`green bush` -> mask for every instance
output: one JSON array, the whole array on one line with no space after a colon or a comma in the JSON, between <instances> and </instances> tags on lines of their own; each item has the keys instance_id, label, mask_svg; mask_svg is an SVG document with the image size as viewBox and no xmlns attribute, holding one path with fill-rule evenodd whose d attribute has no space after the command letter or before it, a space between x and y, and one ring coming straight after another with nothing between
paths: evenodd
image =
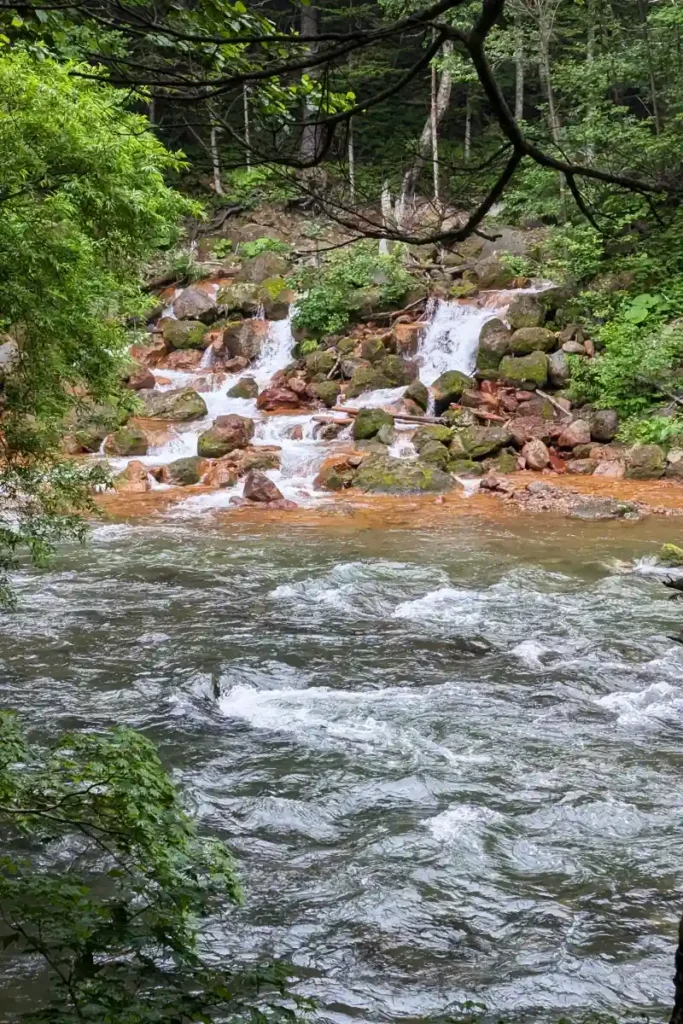
<instances>
[{"instance_id":1,"label":"green bush","mask_svg":"<svg viewBox=\"0 0 683 1024\"><path fill-rule=\"evenodd\" d=\"M276 239L265 237L261 237L253 241L242 242L239 246L239 254L248 258L252 258L257 256L264 252L272 252L280 254L285 254L289 252L289 246L285 243Z\"/></svg>"},{"instance_id":2,"label":"green bush","mask_svg":"<svg viewBox=\"0 0 683 1024\"><path fill-rule=\"evenodd\" d=\"M627 443L658 444L668 447L679 446L683 441L683 408L680 416L671 417L659 416L653 416L646 418L633 417L626 421L622 426L619 432L619 439Z\"/></svg>"},{"instance_id":3,"label":"green bush","mask_svg":"<svg viewBox=\"0 0 683 1024\"><path fill-rule=\"evenodd\" d=\"M268 202L284 202L297 196L297 188L292 170L286 168L262 166L251 169L239 169L230 173L224 181L225 194L224 199L225 203L236 204L251 209Z\"/></svg>"}]
</instances>

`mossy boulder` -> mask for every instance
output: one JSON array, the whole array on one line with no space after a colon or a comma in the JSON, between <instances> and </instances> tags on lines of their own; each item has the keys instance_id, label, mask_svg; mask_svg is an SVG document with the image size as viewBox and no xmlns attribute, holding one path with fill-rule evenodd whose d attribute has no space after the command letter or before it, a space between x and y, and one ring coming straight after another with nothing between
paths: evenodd
<instances>
[{"instance_id":1,"label":"mossy boulder","mask_svg":"<svg viewBox=\"0 0 683 1024\"><path fill-rule=\"evenodd\" d=\"M673 568L683 568L683 548L671 543L665 543L660 550L658 558L660 563L665 566Z\"/></svg>"},{"instance_id":2,"label":"mossy boulder","mask_svg":"<svg viewBox=\"0 0 683 1024\"><path fill-rule=\"evenodd\" d=\"M482 427L476 426L465 428L459 431L453 439L459 441L468 458L473 460L481 459L494 454L512 442L512 434L503 427L494 426Z\"/></svg>"},{"instance_id":3,"label":"mossy boulder","mask_svg":"<svg viewBox=\"0 0 683 1024\"><path fill-rule=\"evenodd\" d=\"M203 323L191 320L180 320L166 319L162 330L164 341L174 349L203 349L208 329Z\"/></svg>"},{"instance_id":4,"label":"mossy boulder","mask_svg":"<svg viewBox=\"0 0 683 1024\"><path fill-rule=\"evenodd\" d=\"M215 300L204 290L195 286L190 286L182 291L173 304L173 311L178 320L200 320L210 324L215 320L217 312Z\"/></svg>"},{"instance_id":5,"label":"mossy boulder","mask_svg":"<svg viewBox=\"0 0 683 1024\"><path fill-rule=\"evenodd\" d=\"M367 365L362 365L354 367L351 378L350 383L346 390L346 397L351 398L356 397L364 392L381 389L388 388L392 386L391 382L384 376L378 367Z\"/></svg>"},{"instance_id":6,"label":"mossy boulder","mask_svg":"<svg viewBox=\"0 0 683 1024\"><path fill-rule=\"evenodd\" d=\"M483 325L480 332L476 368L478 373L498 369L502 358L510 352L510 345L511 331L499 318L492 318Z\"/></svg>"},{"instance_id":7,"label":"mossy boulder","mask_svg":"<svg viewBox=\"0 0 683 1024\"><path fill-rule=\"evenodd\" d=\"M388 413L381 409L361 409L356 416L353 425L353 435L355 440L368 440L376 436L382 427L387 425L393 429L394 422L394 418Z\"/></svg>"},{"instance_id":8,"label":"mossy boulder","mask_svg":"<svg viewBox=\"0 0 683 1024\"><path fill-rule=\"evenodd\" d=\"M370 493L405 494L430 492L439 493L453 489L454 482L449 474L444 472L437 467L418 462L399 459L386 455L373 454L364 459L353 478L353 485L362 491Z\"/></svg>"},{"instance_id":9,"label":"mossy boulder","mask_svg":"<svg viewBox=\"0 0 683 1024\"><path fill-rule=\"evenodd\" d=\"M420 380L415 380L409 385L404 393L403 398L412 401L423 410L427 410L429 403L429 392L426 386Z\"/></svg>"},{"instance_id":10,"label":"mossy boulder","mask_svg":"<svg viewBox=\"0 0 683 1024\"><path fill-rule=\"evenodd\" d=\"M517 454L512 452L504 451L498 454L495 458L485 459L484 466L487 471L491 471L502 474L510 474L515 473L518 469Z\"/></svg>"},{"instance_id":11,"label":"mossy boulder","mask_svg":"<svg viewBox=\"0 0 683 1024\"><path fill-rule=\"evenodd\" d=\"M419 451L419 461L436 466L445 471L447 470L451 457L449 450L445 445L435 440L431 440L423 444Z\"/></svg>"},{"instance_id":12,"label":"mossy boulder","mask_svg":"<svg viewBox=\"0 0 683 1024\"><path fill-rule=\"evenodd\" d=\"M132 426L124 426L115 431L106 438L104 448L106 454L112 456L146 456L149 446L147 436L140 428Z\"/></svg>"},{"instance_id":13,"label":"mossy boulder","mask_svg":"<svg viewBox=\"0 0 683 1024\"><path fill-rule=\"evenodd\" d=\"M455 477L475 477L484 475L486 471L483 463L465 459L455 459L450 461L449 466L449 470Z\"/></svg>"},{"instance_id":14,"label":"mossy boulder","mask_svg":"<svg viewBox=\"0 0 683 1024\"><path fill-rule=\"evenodd\" d=\"M437 442L444 446L449 444L453 435L452 429L446 426L437 424L433 425L425 425L418 428L413 437L413 445L419 453L425 445L433 442Z\"/></svg>"},{"instance_id":15,"label":"mossy boulder","mask_svg":"<svg viewBox=\"0 0 683 1024\"><path fill-rule=\"evenodd\" d=\"M240 379L227 393L227 397L242 399L254 399L258 397L259 391L258 385L255 379L247 376Z\"/></svg>"},{"instance_id":16,"label":"mossy boulder","mask_svg":"<svg viewBox=\"0 0 683 1024\"><path fill-rule=\"evenodd\" d=\"M501 361L499 368L501 376L512 385L518 387L528 387L532 389L538 387L544 387L548 378L548 357L543 351L535 351L528 355L519 357L511 356L505 356Z\"/></svg>"},{"instance_id":17,"label":"mossy boulder","mask_svg":"<svg viewBox=\"0 0 683 1024\"><path fill-rule=\"evenodd\" d=\"M666 455L663 448L655 444L634 445L626 454L626 477L632 479L657 479L664 475L666 464Z\"/></svg>"},{"instance_id":18,"label":"mossy boulder","mask_svg":"<svg viewBox=\"0 0 683 1024\"><path fill-rule=\"evenodd\" d=\"M326 380L314 384L313 389L316 396L319 399L329 408L333 407L337 401L342 387L338 381Z\"/></svg>"},{"instance_id":19,"label":"mossy boulder","mask_svg":"<svg viewBox=\"0 0 683 1024\"><path fill-rule=\"evenodd\" d=\"M496 256L491 256L481 260L474 265L474 276L480 289L494 289L505 288L512 282L514 275L512 271Z\"/></svg>"},{"instance_id":20,"label":"mossy boulder","mask_svg":"<svg viewBox=\"0 0 683 1024\"><path fill-rule=\"evenodd\" d=\"M235 279L237 283L248 283L252 285L259 285L273 278L280 278L287 273L287 262L281 255L267 250L255 256L244 260L240 269Z\"/></svg>"},{"instance_id":21,"label":"mossy boulder","mask_svg":"<svg viewBox=\"0 0 683 1024\"><path fill-rule=\"evenodd\" d=\"M336 347L339 353L343 355L349 355L356 348L356 342L353 338L347 337L348 338L343 338L338 341Z\"/></svg>"},{"instance_id":22,"label":"mossy boulder","mask_svg":"<svg viewBox=\"0 0 683 1024\"><path fill-rule=\"evenodd\" d=\"M227 314L238 313L247 316L253 315L258 310L260 303L258 284L249 282L234 282L220 290L217 298L218 304Z\"/></svg>"},{"instance_id":23,"label":"mossy boulder","mask_svg":"<svg viewBox=\"0 0 683 1024\"><path fill-rule=\"evenodd\" d=\"M444 372L433 384L432 388L435 404L435 412L437 416L446 410L450 404L458 401L462 395L464 391L475 386L474 381L464 373L456 370Z\"/></svg>"},{"instance_id":24,"label":"mossy boulder","mask_svg":"<svg viewBox=\"0 0 683 1024\"><path fill-rule=\"evenodd\" d=\"M562 388L568 384L571 375L569 359L567 354L560 349L549 356L548 365L548 371L550 383L555 387Z\"/></svg>"},{"instance_id":25,"label":"mossy boulder","mask_svg":"<svg viewBox=\"0 0 683 1024\"><path fill-rule=\"evenodd\" d=\"M144 403L144 415L151 418L177 422L185 422L203 418L209 413L203 398L193 388L182 388L162 392L158 391L138 392Z\"/></svg>"},{"instance_id":26,"label":"mossy boulder","mask_svg":"<svg viewBox=\"0 0 683 1024\"><path fill-rule=\"evenodd\" d=\"M451 286L449 290L449 294L452 299L464 298L471 297L477 294L479 289L477 284L471 280L462 279Z\"/></svg>"},{"instance_id":27,"label":"mossy boulder","mask_svg":"<svg viewBox=\"0 0 683 1024\"><path fill-rule=\"evenodd\" d=\"M383 376L388 380L391 387L396 387L407 385L417 377L417 367L412 364L405 362L399 355L391 354L386 356L376 365Z\"/></svg>"},{"instance_id":28,"label":"mossy boulder","mask_svg":"<svg viewBox=\"0 0 683 1024\"><path fill-rule=\"evenodd\" d=\"M330 373L336 365L338 358L337 353L331 349L318 349L308 354L305 359L307 370L311 376L322 374L326 375Z\"/></svg>"},{"instance_id":29,"label":"mossy boulder","mask_svg":"<svg viewBox=\"0 0 683 1024\"><path fill-rule=\"evenodd\" d=\"M550 352L556 343L555 336L551 331L542 327L524 327L515 331L510 339L510 351L512 355L518 356L527 355L535 351Z\"/></svg>"},{"instance_id":30,"label":"mossy boulder","mask_svg":"<svg viewBox=\"0 0 683 1024\"><path fill-rule=\"evenodd\" d=\"M376 337L371 337L363 340L361 344L361 357L371 363L381 362L387 354L387 351L382 340Z\"/></svg>"},{"instance_id":31,"label":"mossy boulder","mask_svg":"<svg viewBox=\"0 0 683 1024\"><path fill-rule=\"evenodd\" d=\"M514 298L508 307L507 318L510 327L515 331L522 328L540 327L544 323L545 315L543 307L533 294L521 293Z\"/></svg>"},{"instance_id":32,"label":"mossy boulder","mask_svg":"<svg viewBox=\"0 0 683 1024\"><path fill-rule=\"evenodd\" d=\"M243 449L247 447L254 434L254 423L252 419L231 414L217 417L210 429L199 435L197 449L198 456L209 458L220 458L238 449Z\"/></svg>"},{"instance_id":33,"label":"mossy boulder","mask_svg":"<svg viewBox=\"0 0 683 1024\"><path fill-rule=\"evenodd\" d=\"M204 463L203 459L197 456L192 456L175 460L166 466L166 478L169 483L179 486L188 486L199 483Z\"/></svg>"},{"instance_id":34,"label":"mossy boulder","mask_svg":"<svg viewBox=\"0 0 683 1024\"><path fill-rule=\"evenodd\" d=\"M289 314L290 302L292 295L283 278L279 277L267 278L259 287L258 296L260 304L263 308L263 314L267 320L286 320Z\"/></svg>"}]
</instances>

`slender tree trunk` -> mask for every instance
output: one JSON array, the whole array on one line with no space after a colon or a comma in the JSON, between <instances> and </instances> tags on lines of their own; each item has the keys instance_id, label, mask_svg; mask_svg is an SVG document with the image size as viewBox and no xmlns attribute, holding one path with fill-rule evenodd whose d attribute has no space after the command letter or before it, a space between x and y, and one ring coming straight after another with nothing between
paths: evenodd
<instances>
[{"instance_id":1,"label":"slender tree trunk","mask_svg":"<svg viewBox=\"0 0 683 1024\"><path fill-rule=\"evenodd\" d=\"M548 109L549 130L554 144L559 146L560 138L560 127L557 114L550 65L550 28L543 13L539 25L539 66L541 82L544 91Z\"/></svg>"},{"instance_id":2,"label":"slender tree trunk","mask_svg":"<svg viewBox=\"0 0 683 1024\"><path fill-rule=\"evenodd\" d=\"M249 109L248 86L245 82L243 86L243 105L244 127L244 138L246 150L246 166L249 171L251 168L251 150L250 127Z\"/></svg>"},{"instance_id":3,"label":"slender tree trunk","mask_svg":"<svg viewBox=\"0 0 683 1024\"><path fill-rule=\"evenodd\" d=\"M217 142L217 129L215 125L212 125L210 133L210 149L212 165L213 169L214 187L216 194L220 195L224 195L221 178L220 160Z\"/></svg>"},{"instance_id":4,"label":"slender tree trunk","mask_svg":"<svg viewBox=\"0 0 683 1024\"><path fill-rule=\"evenodd\" d=\"M437 103L437 77L435 65L432 62L431 73L430 123L432 160L433 168L433 191L435 204L439 202L439 159L438 136Z\"/></svg>"},{"instance_id":5,"label":"slender tree trunk","mask_svg":"<svg viewBox=\"0 0 683 1024\"><path fill-rule=\"evenodd\" d=\"M647 61L651 108L654 126L656 135L661 132L661 123L659 110L651 44L651 40L646 6L643 0L639 0L639 9L642 19Z\"/></svg>"},{"instance_id":6,"label":"slender tree trunk","mask_svg":"<svg viewBox=\"0 0 683 1024\"><path fill-rule=\"evenodd\" d=\"M155 101L153 97L149 102L148 109L148 117L151 125L154 126L156 122L156 110Z\"/></svg>"},{"instance_id":7,"label":"slender tree trunk","mask_svg":"<svg viewBox=\"0 0 683 1024\"><path fill-rule=\"evenodd\" d=\"M353 124L353 118L350 118L348 124L347 148L348 156L348 166L349 186L351 201L355 200L355 156L354 147Z\"/></svg>"},{"instance_id":8,"label":"slender tree trunk","mask_svg":"<svg viewBox=\"0 0 683 1024\"><path fill-rule=\"evenodd\" d=\"M393 215L391 193L389 187L389 183L385 181L383 187L381 197L381 208L383 225L388 227L391 224ZM391 250L389 239L383 238L379 240L379 252L383 255L388 255Z\"/></svg>"},{"instance_id":9,"label":"slender tree trunk","mask_svg":"<svg viewBox=\"0 0 683 1024\"><path fill-rule=\"evenodd\" d=\"M515 68L515 119L518 121L522 120L524 115L524 90L525 84L524 77L525 73L524 60L524 40L522 20L519 10L515 17L515 52L514 56Z\"/></svg>"},{"instance_id":10,"label":"slender tree trunk","mask_svg":"<svg viewBox=\"0 0 683 1024\"><path fill-rule=\"evenodd\" d=\"M471 123L472 119L471 112L471 100L469 86L468 89L466 103L465 135L464 138L464 158L466 163L469 163L471 154Z\"/></svg>"},{"instance_id":11,"label":"slender tree trunk","mask_svg":"<svg viewBox=\"0 0 683 1024\"><path fill-rule=\"evenodd\" d=\"M308 122L304 126L301 137L300 146L300 156L302 160L309 163L315 160L319 154L321 141L320 126L315 122L317 111L314 105L309 101L304 102L304 120ZM319 35L320 29L320 10L311 3L306 7L302 2L300 13L300 30L302 35L313 36ZM307 43L309 52L313 55L318 51L316 42Z\"/></svg>"},{"instance_id":12,"label":"slender tree trunk","mask_svg":"<svg viewBox=\"0 0 683 1024\"><path fill-rule=\"evenodd\" d=\"M596 14L593 4L589 2L587 11L589 20L588 24L586 48L586 61L588 69L588 73L592 82L593 70L593 66L595 58L596 27L595 20ZM589 163L593 162L595 155L595 148L593 142L589 141L586 150L587 159ZM591 100L591 108L594 106Z\"/></svg>"}]
</instances>

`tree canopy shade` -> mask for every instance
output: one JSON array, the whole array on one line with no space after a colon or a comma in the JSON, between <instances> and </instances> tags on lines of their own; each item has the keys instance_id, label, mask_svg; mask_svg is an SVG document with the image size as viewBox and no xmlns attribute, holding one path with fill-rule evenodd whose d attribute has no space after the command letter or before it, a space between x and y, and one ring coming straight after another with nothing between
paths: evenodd
<instances>
[{"instance_id":1,"label":"tree canopy shade","mask_svg":"<svg viewBox=\"0 0 683 1024\"><path fill-rule=\"evenodd\" d=\"M108 403L119 391L119 380L127 342L123 316L140 309L139 270L155 249L173 243L181 214L195 207L165 184L164 172L181 167L180 157L169 153L149 130L148 120L127 110L127 96L100 81L78 77L79 65L37 58L21 49L0 49L0 261L2 285L0 395L3 428L0 437L0 573L12 567L15 551L27 544L36 562L44 559L57 538L81 533L82 521L76 513L87 507L94 473L56 460L59 431L65 416L85 403Z\"/></svg>"},{"instance_id":2,"label":"tree canopy shade","mask_svg":"<svg viewBox=\"0 0 683 1024\"><path fill-rule=\"evenodd\" d=\"M106 735L66 734L47 749L28 744L17 717L5 712L0 713L0 817L5 843L13 852L0 859L0 943L6 954L43 961L48 973L48 986L35 985L40 1005L27 1016L31 1022L114 1024L141 1024L249 1020L257 1022L294 1020L293 1003L282 1001L287 976L284 967L232 970L210 941L209 922L242 900L231 852L217 839L200 837L152 744L135 731L122 728Z\"/></svg>"}]
</instances>

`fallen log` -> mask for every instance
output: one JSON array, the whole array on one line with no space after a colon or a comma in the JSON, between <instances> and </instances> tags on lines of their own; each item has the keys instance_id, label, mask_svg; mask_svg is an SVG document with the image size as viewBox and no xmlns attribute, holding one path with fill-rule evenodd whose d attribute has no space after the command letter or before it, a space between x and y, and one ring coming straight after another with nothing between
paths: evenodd
<instances>
[{"instance_id":1,"label":"fallen log","mask_svg":"<svg viewBox=\"0 0 683 1024\"><path fill-rule=\"evenodd\" d=\"M339 424L345 426L350 425L354 422L352 418L348 418L344 419L336 418L330 415L320 414L312 416L312 421L318 423L330 423Z\"/></svg>"},{"instance_id":2,"label":"fallen log","mask_svg":"<svg viewBox=\"0 0 683 1024\"><path fill-rule=\"evenodd\" d=\"M442 417L428 416L419 416L390 412L394 419L409 422L428 424L446 425L446 421ZM362 410L358 408L333 407L332 411L337 412L344 413L352 417L356 416Z\"/></svg>"},{"instance_id":3,"label":"fallen log","mask_svg":"<svg viewBox=\"0 0 683 1024\"><path fill-rule=\"evenodd\" d=\"M540 389L536 387L536 393L541 397L546 400L563 415L572 420L572 413L564 408L562 405L551 396Z\"/></svg>"}]
</instances>

